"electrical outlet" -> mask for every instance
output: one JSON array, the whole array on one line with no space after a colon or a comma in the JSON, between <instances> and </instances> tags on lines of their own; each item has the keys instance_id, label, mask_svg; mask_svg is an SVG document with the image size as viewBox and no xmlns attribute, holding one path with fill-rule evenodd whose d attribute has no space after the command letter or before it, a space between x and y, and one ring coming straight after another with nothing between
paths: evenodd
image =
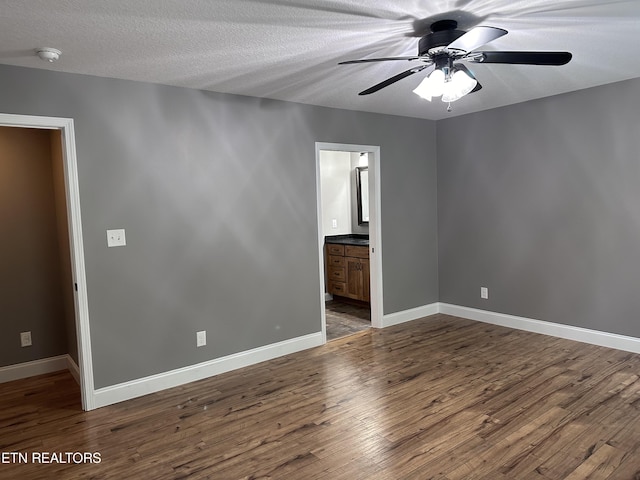
<instances>
[{"instance_id":1,"label":"electrical outlet","mask_svg":"<svg viewBox=\"0 0 640 480\"><path fill-rule=\"evenodd\" d=\"M32 342L31 331L26 331L28 332L21 332L20 335L21 347L27 347L32 345Z\"/></svg>"},{"instance_id":2,"label":"electrical outlet","mask_svg":"<svg viewBox=\"0 0 640 480\"><path fill-rule=\"evenodd\" d=\"M482 299L487 299L489 298L489 294L488 289L487 287L481 287L481 291L480 294Z\"/></svg>"},{"instance_id":3,"label":"electrical outlet","mask_svg":"<svg viewBox=\"0 0 640 480\"><path fill-rule=\"evenodd\" d=\"M338 227L338 223L337 219L333 218L335 219L332 219L332 229L337 229Z\"/></svg>"},{"instance_id":4,"label":"electrical outlet","mask_svg":"<svg viewBox=\"0 0 640 480\"><path fill-rule=\"evenodd\" d=\"M206 344L206 331L200 331L196 333L197 339L197 347L205 346Z\"/></svg>"},{"instance_id":5,"label":"electrical outlet","mask_svg":"<svg viewBox=\"0 0 640 480\"><path fill-rule=\"evenodd\" d=\"M125 230L123 229L115 229L113 230L107 230L107 243L108 247L113 247L124 246L126 245Z\"/></svg>"}]
</instances>

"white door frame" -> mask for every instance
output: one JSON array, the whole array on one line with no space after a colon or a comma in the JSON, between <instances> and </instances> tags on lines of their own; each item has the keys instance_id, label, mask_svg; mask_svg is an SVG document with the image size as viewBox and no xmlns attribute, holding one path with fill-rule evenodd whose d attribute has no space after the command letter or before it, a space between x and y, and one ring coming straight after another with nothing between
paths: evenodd
<instances>
[{"instance_id":1,"label":"white door frame","mask_svg":"<svg viewBox=\"0 0 640 480\"><path fill-rule=\"evenodd\" d=\"M316 164L317 215L318 223L318 239L319 257L322 335L323 343L326 343L326 318L324 285L325 284L324 243L322 220L322 209L320 163L320 151L369 152L369 190L370 212L369 229L371 320L372 328L383 328L383 301L382 256L380 207L381 203L380 186L380 147L376 146L315 142Z\"/></svg>"},{"instance_id":2,"label":"white door frame","mask_svg":"<svg viewBox=\"0 0 640 480\"><path fill-rule=\"evenodd\" d=\"M75 319L78 350L82 404L84 410L91 410L95 408L94 385L89 323L89 319L85 269L77 169L77 163L74 126L73 119L66 118L18 115L0 113L0 126L57 130L61 131L65 182L66 199L73 282L78 286L75 292Z\"/></svg>"}]
</instances>

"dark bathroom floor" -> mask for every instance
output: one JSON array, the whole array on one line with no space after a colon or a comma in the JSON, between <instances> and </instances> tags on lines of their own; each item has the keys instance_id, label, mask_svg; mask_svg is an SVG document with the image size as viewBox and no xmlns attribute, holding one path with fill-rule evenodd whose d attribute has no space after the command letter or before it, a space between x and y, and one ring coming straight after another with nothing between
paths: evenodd
<instances>
[{"instance_id":1,"label":"dark bathroom floor","mask_svg":"<svg viewBox=\"0 0 640 480\"><path fill-rule=\"evenodd\" d=\"M340 301L334 298L333 300L326 302L326 325L327 341L353 334L364 330L371 327L370 314L370 308Z\"/></svg>"}]
</instances>

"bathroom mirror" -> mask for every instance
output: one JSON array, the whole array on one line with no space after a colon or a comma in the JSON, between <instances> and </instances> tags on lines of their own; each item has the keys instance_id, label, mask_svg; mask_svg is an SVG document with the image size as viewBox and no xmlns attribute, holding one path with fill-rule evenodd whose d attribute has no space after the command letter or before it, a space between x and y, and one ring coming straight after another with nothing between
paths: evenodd
<instances>
[{"instance_id":1,"label":"bathroom mirror","mask_svg":"<svg viewBox=\"0 0 640 480\"><path fill-rule=\"evenodd\" d=\"M368 167L356 167L356 178L358 225L368 225L369 221L369 194L368 171Z\"/></svg>"}]
</instances>

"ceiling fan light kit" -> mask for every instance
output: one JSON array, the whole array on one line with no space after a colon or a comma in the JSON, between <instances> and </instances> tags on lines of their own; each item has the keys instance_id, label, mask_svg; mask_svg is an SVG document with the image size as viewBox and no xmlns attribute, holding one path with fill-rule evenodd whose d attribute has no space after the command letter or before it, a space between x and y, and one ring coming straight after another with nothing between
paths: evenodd
<instances>
[{"instance_id":1,"label":"ceiling fan light kit","mask_svg":"<svg viewBox=\"0 0 640 480\"><path fill-rule=\"evenodd\" d=\"M435 70L424 79L413 92L422 98L431 101L433 97L441 96L443 102L451 103L461 98L474 90L478 84L477 80L463 69L452 66L445 66Z\"/></svg>"},{"instance_id":2,"label":"ceiling fan light kit","mask_svg":"<svg viewBox=\"0 0 640 480\"><path fill-rule=\"evenodd\" d=\"M470 70L460 62L465 61L480 64L500 63L505 64L561 66L569 62L573 56L568 52L508 51L474 51L478 48L509 33L504 29L486 26L479 26L465 32L457 29L458 23L454 20L439 20L430 25L431 32L419 39L417 56L377 58L343 61L339 65L375 62L398 61L417 61L421 64L385 80L359 93L359 95L370 95L402 79L433 66L434 70L412 91L429 102L433 97L442 96L442 102L451 103L471 93L479 91L482 87ZM451 111L450 104L446 110Z\"/></svg>"}]
</instances>

